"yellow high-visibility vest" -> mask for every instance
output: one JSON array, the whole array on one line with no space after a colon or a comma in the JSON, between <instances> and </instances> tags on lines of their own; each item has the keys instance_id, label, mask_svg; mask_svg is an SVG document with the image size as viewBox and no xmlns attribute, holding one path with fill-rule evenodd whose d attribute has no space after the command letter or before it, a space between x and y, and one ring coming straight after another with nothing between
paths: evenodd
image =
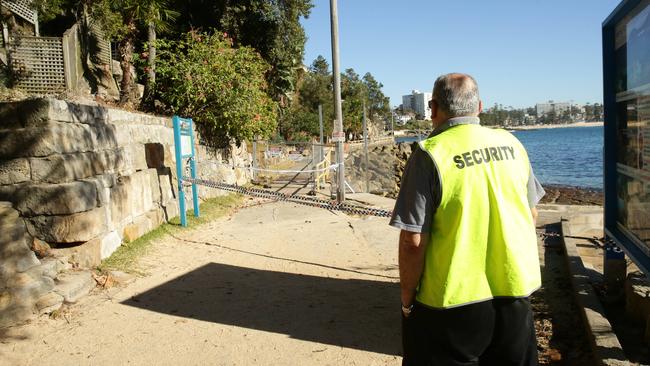
<instances>
[{"instance_id":1,"label":"yellow high-visibility vest","mask_svg":"<svg viewBox=\"0 0 650 366\"><path fill-rule=\"evenodd\" d=\"M526 151L519 141L507 131L491 129L473 124L456 125L420 143L421 148L429 153L440 175L442 191L440 204L434 215L426 253L424 270L418 288L416 300L424 305L436 308L449 308L501 297L527 297L541 286L541 278L536 233L527 197L527 185L530 173L530 165Z\"/></svg>"}]
</instances>

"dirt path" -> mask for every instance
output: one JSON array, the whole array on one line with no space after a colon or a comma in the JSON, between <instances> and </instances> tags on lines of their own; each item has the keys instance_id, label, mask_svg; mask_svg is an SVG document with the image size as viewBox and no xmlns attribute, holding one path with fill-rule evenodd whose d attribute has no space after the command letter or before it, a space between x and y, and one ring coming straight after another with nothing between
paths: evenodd
<instances>
[{"instance_id":1,"label":"dirt path","mask_svg":"<svg viewBox=\"0 0 650 366\"><path fill-rule=\"evenodd\" d=\"M72 306L58 319L43 318L27 326L10 329L0 344L0 365L394 365L399 365L401 361L398 273L396 263L398 231L389 227L384 218L356 218L323 210L286 203L268 203L240 210L230 218L213 222L180 235L157 242L140 263L148 274L127 287L96 291L81 302ZM546 294L556 297L566 294L547 290L547 284L535 301L541 333L540 352L545 363L554 363L553 347L565 362L570 358L562 337L576 337L576 332L563 332L553 313L561 304L546 305ZM543 260L545 266L559 257L547 255ZM540 245L542 255L549 253ZM583 352L573 358L582 359Z\"/></svg>"},{"instance_id":2,"label":"dirt path","mask_svg":"<svg viewBox=\"0 0 650 366\"><path fill-rule=\"evenodd\" d=\"M66 317L58 320L43 319L28 326L12 329L0 346L0 365L120 365L124 364L187 365L291 365L396 365L400 363L399 308L395 245L398 233L379 218L358 219L317 209L285 203L274 203L241 210L230 219L214 222L182 236L159 242L142 261L142 266L151 274L118 291L99 291L72 307Z\"/></svg>"}]
</instances>

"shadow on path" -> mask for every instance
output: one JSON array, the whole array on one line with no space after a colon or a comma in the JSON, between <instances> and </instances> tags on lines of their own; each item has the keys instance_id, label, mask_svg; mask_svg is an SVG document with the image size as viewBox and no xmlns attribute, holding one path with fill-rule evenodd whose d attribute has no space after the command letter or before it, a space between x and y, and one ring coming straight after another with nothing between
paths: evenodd
<instances>
[{"instance_id":1,"label":"shadow on path","mask_svg":"<svg viewBox=\"0 0 650 366\"><path fill-rule=\"evenodd\" d=\"M211 263L123 302L126 305L166 314L222 324L283 334L296 339L391 355L400 355L400 341L399 285L395 283L353 279L338 279L247 268L215 263Z\"/></svg>"}]
</instances>

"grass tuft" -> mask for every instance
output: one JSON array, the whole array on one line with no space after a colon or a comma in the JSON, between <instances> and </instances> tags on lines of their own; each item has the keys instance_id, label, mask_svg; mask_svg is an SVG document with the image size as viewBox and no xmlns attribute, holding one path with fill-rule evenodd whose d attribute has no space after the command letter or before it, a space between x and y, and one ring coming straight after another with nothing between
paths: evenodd
<instances>
[{"instance_id":1,"label":"grass tuft","mask_svg":"<svg viewBox=\"0 0 650 366\"><path fill-rule=\"evenodd\" d=\"M209 199L200 204L200 217L193 217L193 210L187 210L188 228L183 228L180 224L180 217L175 217L171 219L169 223L165 223L137 239L132 242L124 243L108 258L103 261L97 268L100 272L106 272L110 270L116 270L139 275L146 274L138 266L138 260L149 251L153 243L157 240L165 238L170 233L174 234L188 230L198 225L204 224L224 216L233 212L236 208L240 206L243 197L238 194L229 194L231 195L217 197Z\"/></svg>"}]
</instances>

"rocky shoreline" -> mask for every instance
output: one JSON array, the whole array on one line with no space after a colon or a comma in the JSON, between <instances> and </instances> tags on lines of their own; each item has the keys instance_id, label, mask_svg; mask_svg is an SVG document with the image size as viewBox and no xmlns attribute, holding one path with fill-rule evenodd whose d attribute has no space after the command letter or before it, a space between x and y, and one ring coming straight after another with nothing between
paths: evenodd
<instances>
[{"instance_id":1,"label":"rocky shoreline","mask_svg":"<svg viewBox=\"0 0 650 366\"><path fill-rule=\"evenodd\" d=\"M604 191L590 188L555 185L543 185L546 192L546 194L542 199L540 203L547 204L583 205L591 205L602 206L604 202Z\"/></svg>"},{"instance_id":2,"label":"rocky shoreline","mask_svg":"<svg viewBox=\"0 0 650 366\"><path fill-rule=\"evenodd\" d=\"M400 143L374 146L369 149L369 158L368 183L371 193L395 199L399 191L402 175L415 143ZM588 188L557 185L543 185L546 193L540 203L546 204L591 205L603 206L604 194L601 190ZM345 160L346 172L346 179L355 192L366 192L365 167L363 149L359 148L349 152Z\"/></svg>"}]
</instances>

